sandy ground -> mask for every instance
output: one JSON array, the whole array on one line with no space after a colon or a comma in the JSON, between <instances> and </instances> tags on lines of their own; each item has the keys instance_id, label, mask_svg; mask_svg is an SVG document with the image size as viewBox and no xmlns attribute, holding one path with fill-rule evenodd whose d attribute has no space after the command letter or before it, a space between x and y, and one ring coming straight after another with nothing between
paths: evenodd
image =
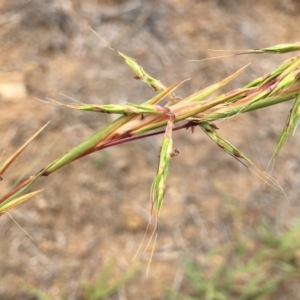
<instances>
[{"instance_id":1,"label":"sandy ground","mask_svg":"<svg viewBox=\"0 0 300 300\"><path fill-rule=\"evenodd\" d=\"M82 159L39 181L34 188L43 188L42 194L10 211L13 219L6 215L0 219L0 299L35 299L26 289L26 285L36 287L55 299L62 295L67 299L83 299L82 281L92 281L113 261L112 277L120 276L127 270L139 264L141 268L140 275L128 283L109 299L164 299L164 289L180 290L184 288L182 260L188 255L200 261L206 252L222 245L230 245L232 228L236 226L231 211L235 209L244 211L240 231L247 230L262 218L268 220L274 228L274 234L291 225L299 213L299 133L289 140L274 166L273 175L285 191L289 201L279 192L267 186L258 178L212 143L199 129L193 134L189 131L175 132L174 137L175 146L181 154L172 160L165 199L160 218L160 227L149 275L145 276L145 269L150 257L148 250L132 262L133 255L141 243L147 225L150 207L149 199L151 184L155 174L161 137L156 137L111 148ZM155 92L141 82L134 80L131 72L120 58L112 51L90 30L90 26L117 49L136 59L151 74L167 85L190 78L176 93L183 97L222 79L250 62L246 71L225 89L230 90L270 71L291 55L251 55L210 60L204 60L221 54L209 49L251 49L299 40L299 20L300 7L297 1L216 0L208 1L177 0L159 1L150 0L96 1L65 0L41 1L13 0L0 2L0 35L1 40L0 73L0 125L2 161L43 125L50 120L50 125L28 148L6 175L0 185L4 194L19 178L33 174L68 150L75 146L112 120L114 116L80 112L38 101L48 98L69 102L67 97L86 103L140 103L154 96ZM273 108L243 115L218 123L222 135L243 151L261 168L266 169L292 103L285 103Z\"/></svg>"}]
</instances>

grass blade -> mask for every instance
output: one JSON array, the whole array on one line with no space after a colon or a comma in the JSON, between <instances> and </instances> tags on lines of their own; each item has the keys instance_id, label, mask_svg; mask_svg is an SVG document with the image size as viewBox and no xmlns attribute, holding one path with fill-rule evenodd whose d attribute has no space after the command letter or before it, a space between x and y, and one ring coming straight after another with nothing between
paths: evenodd
<instances>
[{"instance_id":1,"label":"grass blade","mask_svg":"<svg viewBox=\"0 0 300 300\"><path fill-rule=\"evenodd\" d=\"M300 94L298 94L298 95L289 114L282 132L273 155L274 160L277 156L284 143L285 143L289 136L290 136L295 133L294 132L297 126L300 116Z\"/></svg>"},{"instance_id":2,"label":"grass blade","mask_svg":"<svg viewBox=\"0 0 300 300\"><path fill-rule=\"evenodd\" d=\"M135 78L141 80L150 86L156 91L161 92L165 90L166 88L160 81L154 78L145 72L143 68L138 64L136 60L114 49L125 61L130 68L135 74Z\"/></svg>"},{"instance_id":3,"label":"grass blade","mask_svg":"<svg viewBox=\"0 0 300 300\"><path fill-rule=\"evenodd\" d=\"M131 103L127 103L129 104L119 105L114 104L94 105L89 104L76 106L74 105L63 105L70 108L81 110L96 112L112 114L123 114L127 115L134 114L142 115L147 114L164 114L169 112L169 109L162 107L158 105L153 105L147 104L143 105L139 105Z\"/></svg>"},{"instance_id":4,"label":"grass blade","mask_svg":"<svg viewBox=\"0 0 300 300\"><path fill-rule=\"evenodd\" d=\"M4 174L4 173L9 167L17 158L37 135L51 122L49 122L46 124L41 128L25 142L19 149L4 162L0 167L0 175Z\"/></svg>"},{"instance_id":5,"label":"grass blade","mask_svg":"<svg viewBox=\"0 0 300 300\"><path fill-rule=\"evenodd\" d=\"M274 188L278 190L282 191L281 187L279 186L277 182L266 173L262 171L247 157L240 151L230 143L219 135L216 130L216 126L213 125L208 123L200 123L199 125L206 134L222 149L241 163L248 168L248 167L241 159L245 160L250 166L250 170L256 175L260 178L262 179L268 184Z\"/></svg>"},{"instance_id":6,"label":"grass blade","mask_svg":"<svg viewBox=\"0 0 300 300\"><path fill-rule=\"evenodd\" d=\"M241 74L245 69L249 65L247 65L245 66L226 78L217 83L210 86L188 97L181 101L181 103L186 102L193 102L200 101L207 98L209 96L226 85L231 81Z\"/></svg>"},{"instance_id":7,"label":"grass blade","mask_svg":"<svg viewBox=\"0 0 300 300\"><path fill-rule=\"evenodd\" d=\"M296 43L291 44L285 43L287 44L280 44L273 46L265 48L249 50L247 50L243 52L237 53L236 55L250 54L252 53L256 54L263 53L285 53L289 52L298 51L300 50L300 42L296 42Z\"/></svg>"},{"instance_id":8,"label":"grass blade","mask_svg":"<svg viewBox=\"0 0 300 300\"><path fill-rule=\"evenodd\" d=\"M166 128L165 134L163 142L160 153L159 158L157 173L155 177L152 186L151 191L152 207L155 202L156 204L156 219L158 220L160 211L163 201L164 194L166 186L167 175L171 157L172 157L172 150L173 146L172 135L172 130L173 126L174 116L171 116Z\"/></svg>"},{"instance_id":9,"label":"grass blade","mask_svg":"<svg viewBox=\"0 0 300 300\"><path fill-rule=\"evenodd\" d=\"M38 190L24 195L20 197L15 198L7 202L3 203L0 204L0 216L4 214L6 211L23 202L29 199L34 196L38 193L42 191L40 190Z\"/></svg>"}]
</instances>

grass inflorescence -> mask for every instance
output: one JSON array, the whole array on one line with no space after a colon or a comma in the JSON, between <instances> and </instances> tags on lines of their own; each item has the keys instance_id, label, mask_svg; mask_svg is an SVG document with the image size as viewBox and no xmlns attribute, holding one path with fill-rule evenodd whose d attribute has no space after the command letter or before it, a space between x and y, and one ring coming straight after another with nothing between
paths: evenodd
<instances>
[{"instance_id":1,"label":"grass inflorescence","mask_svg":"<svg viewBox=\"0 0 300 300\"><path fill-rule=\"evenodd\" d=\"M110 104L97 105L80 103L72 104L62 104L52 100L46 102L58 104L68 108L99 113L107 113L122 114L119 118L104 127L90 137L49 164L36 174L16 186L9 192L0 198L0 215L13 206L33 196L35 193L21 195L40 177L49 175L68 164L87 155L109 147L158 134L164 133L157 170L152 186L151 193L152 204L155 209L157 224L162 206L170 162L175 153L173 148L172 131L187 128L199 126L220 148L247 166L267 183L276 188L281 189L279 185L268 174L261 170L243 153L220 136L216 126L211 122L235 116L239 114L271 106L286 101L296 99L288 116L273 157L275 158L286 140L295 131L300 115L299 109L300 99L300 56L297 55L285 61L274 70L250 82L242 87L218 96L212 96L218 91L244 71L246 67L242 68L226 78L189 96L182 99L175 95L175 91L184 81L166 87L158 80L149 75L135 60L107 45L112 49L122 58L135 74L135 78L141 80L154 89L157 93L154 97L145 101L141 104L128 103L124 105ZM251 53L280 53L300 50L298 42L294 44L284 44L258 50L250 50L235 55ZM31 138L25 145L0 167L0 176L4 173L33 138ZM163 99L167 99L167 104L162 104Z\"/></svg>"}]
</instances>

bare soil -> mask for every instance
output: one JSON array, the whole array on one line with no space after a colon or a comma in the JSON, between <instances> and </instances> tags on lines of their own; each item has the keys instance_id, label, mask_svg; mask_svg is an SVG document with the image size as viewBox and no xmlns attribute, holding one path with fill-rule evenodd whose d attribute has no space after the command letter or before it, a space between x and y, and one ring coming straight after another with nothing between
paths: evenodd
<instances>
[{"instance_id":1,"label":"bare soil","mask_svg":"<svg viewBox=\"0 0 300 300\"><path fill-rule=\"evenodd\" d=\"M151 248L132 259L142 240L148 221L150 208L149 195L156 169L161 137L156 137L111 148L76 161L37 183L33 189L44 188L41 194L16 208L0 219L0 299L36 299L26 290L28 285L45 292L55 300L62 295L67 299L84 299L82 285L84 281L93 282L111 261L115 262L111 276L116 278L137 264L141 266L140 274L108 299L164 299L166 289L181 290L184 286L182 258L190 256L200 261L209 250L232 243L232 231L236 225L232 212L234 208L243 211L243 218L239 231L246 231L263 218L273 225L275 234L290 226L299 215L300 174L299 169L299 133L290 139L277 160L272 174L285 191L288 201L282 193L267 186L246 168L224 153L198 129L193 134L189 131L174 133L175 146L181 154L172 160L165 199L160 218L159 233L149 275L145 276ZM0 48L0 126L2 161L22 144L39 128L50 120L50 125L28 148L4 177L0 187L4 194L15 182L36 172L113 120L113 116L71 110L39 101L49 98L61 101L72 102L68 97L86 103L141 103L156 94L149 87L136 80L124 62L91 31L90 26L116 48L134 58L152 75L168 85L191 77L176 93L183 97L222 79L250 62L246 71L224 90L230 90L270 71L291 55L252 55L204 60L221 54L210 49L226 50L259 48L299 40L299 20L300 6L296 0L242 1L215 0L207 1L178 0L64 1L13 0L0 2ZM262 170L267 167L292 103L284 103L276 107L246 114L218 123L221 134L249 156Z\"/></svg>"}]
</instances>

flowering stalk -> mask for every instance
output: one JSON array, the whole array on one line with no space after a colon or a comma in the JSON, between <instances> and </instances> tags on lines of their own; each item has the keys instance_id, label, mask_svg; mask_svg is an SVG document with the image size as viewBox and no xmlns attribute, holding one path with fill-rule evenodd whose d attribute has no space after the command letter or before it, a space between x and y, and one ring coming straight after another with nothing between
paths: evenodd
<instances>
[{"instance_id":1,"label":"flowering stalk","mask_svg":"<svg viewBox=\"0 0 300 300\"><path fill-rule=\"evenodd\" d=\"M107 104L99 105L90 104L74 105L70 104L66 105L52 101L57 104L73 109L86 110L101 113L112 113L123 114L119 118L106 126L77 146L67 152L44 168L40 172L21 183L0 199L0 213L27 198L20 195L42 176L47 176L66 165L78 159L96 151L140 138L148 137L155 134L165 133L160 153L157 172L152 185L151 193L152 201L156 203L156 211L157 221L163 201L169 165L172 156L174 156L173 150L172 131L199 125L203 130L214 142L228 153L239 160L243 160L253 168L257 170L253 162L227 141L220 136L211 122L280 103L297 98L291 110L274 154L275 158L288 137L294 132L300 116L300 56L298 55L285 61L273 71L252 81L243 87L215 97L210 96L219 90L244 71L245 67L223 80L180 100L175 96L174 91L182 82L173 85L167 88L158 80L148 75L140 65L133 59L117 51L117 52L125 61L135 74L135 78L140 79L160 93L141 104L134 104L130 103L122 105ZM239 54L268 52L273 53L279 53L300 50L300 43L273 46L257 50L250 50ZM0 176L16 158L17 153L0 168ZM273 186L277 186L275 181L269 180L268 175L261 171L257 171L260 177L267 177L269 183ZM165 98L169 99L165 106L158 104ZM180 122L186 122L174 128L174 124ZM161 131L154 131L160 128L166 128ZM151 131L151 134L144 134Z\"/></svg>"}]
</instances>

